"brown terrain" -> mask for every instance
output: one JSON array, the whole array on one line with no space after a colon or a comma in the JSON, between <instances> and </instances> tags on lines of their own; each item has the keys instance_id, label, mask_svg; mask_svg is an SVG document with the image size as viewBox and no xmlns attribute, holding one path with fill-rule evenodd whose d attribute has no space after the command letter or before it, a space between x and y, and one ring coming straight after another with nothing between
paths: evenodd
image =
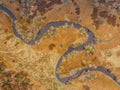
<instances>
[{"instance_id":1,"label":"brown terrain","mask_svg":"<svg viewBox=\"0 0 120 90\"><path fill-rule=\"evenodd\" d=\"M120 35L120 11L117 6L120 1L118 0L108 1L110 0L70 0L64 4L62 0L33 0L33 3L28 0L28 4L27 8L20 2L12 0L9 1L1 0L3 5L13 12L17 18L18 30L28 41L34 39L37 34L40 28L50 22L55 21L61 21L65 20L74 22L86 27L93 31L97 40L108 40L108 41L86 46L84 50L80 52L78 51L74 51L67 55L64 59L58 72L60 73L62 77L70 75L73 72L80 69L91 66L98 66L102 65L115 74L116 78L120 79L120 39L119 41ZM71 26L65 26L57 28L51 27L49 31L37 42L33 45L28 45L23 42L13 34L13 31L10 18L2 11L0 11L0 26L0 61L6 64L6 67L16 72L22 72L26 73L33 84L36 88L35 90L120 90L120 86L115 83L112 79L100 72L96 71L88 72L84 73L79 77L71 81L65 85L59 82L56 78L54 73L56 65L60 57L67 49L70 45L74 45L74 47L78 46L78 45L83 43L87 40L88 36L82 32ZM24 90L29 90L28 88Z\"/></svg>"}]
</instances>

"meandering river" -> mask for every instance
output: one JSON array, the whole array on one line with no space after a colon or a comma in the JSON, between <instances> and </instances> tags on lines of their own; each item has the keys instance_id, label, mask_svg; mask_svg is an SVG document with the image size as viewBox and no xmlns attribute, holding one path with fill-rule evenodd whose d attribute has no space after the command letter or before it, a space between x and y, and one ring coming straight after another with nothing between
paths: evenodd
<instances>
[{"instance_id":1,"label":"meandering river","mask_svg":"<svg viewBox=\"0 0 120 90\"><path fill-rule=\"evenodd\" d=\"M87 45L92 44L96 44L96 42L95 37L93 32L85 27L84 27L85 29L86 34L88 34L88 40L84 43L83 44L78 46L78 47L69 46L67 51L62 55L58 61L57 66L56 64L55 74L57 79L62 83L66 83L71 80L80 76L83 72L88 71L98 71L102 72L106 75L110 77L112 79L118 84L120 85L120 81L117 80L115 76L115 75L110 72L105 68L103 66L93 67L84 68L75 72L74 74L67 77L61 78L59 74L57 72L58 68L59 69L63 59L63 57L67 55L71 52L75 50L80 51L84 50L84 47ZM84 26L81 26L80 24L77 24L73 22L63 21L55 22L51 22L47 24L39 30L39 32L34 40L30 41L29 42L24 39L21 34L20 35L16 28L16 18L14 14L7 8L2 5L0 5L0 10L1 10L7 14L11 18L12 22L12 24L14 35L20 39L25 43L29 45L34 45L35 43L36 42L40 40L44 34L48 31L51 26L55 27L55 28L66 25L66 24L69 25L74 25L72 26L76 28L79 29Z\"/></svg>"}]
</instances>

